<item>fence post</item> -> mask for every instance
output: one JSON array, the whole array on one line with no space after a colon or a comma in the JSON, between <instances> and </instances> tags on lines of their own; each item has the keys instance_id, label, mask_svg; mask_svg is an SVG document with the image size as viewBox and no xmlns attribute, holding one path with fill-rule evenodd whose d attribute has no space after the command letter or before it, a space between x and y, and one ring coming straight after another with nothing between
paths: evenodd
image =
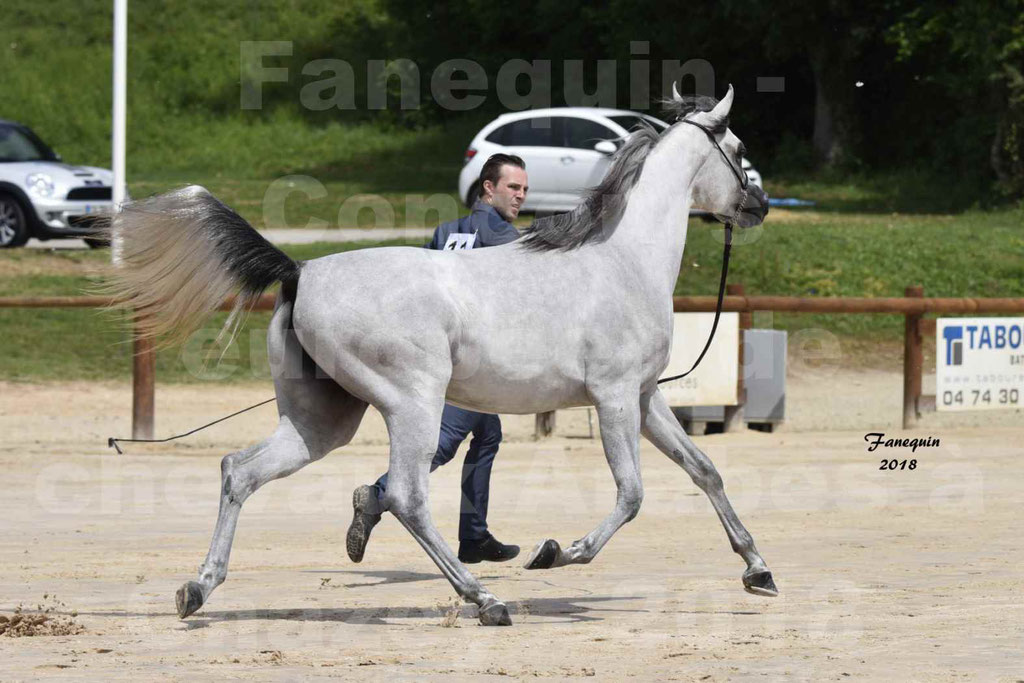
<instances>
[{"instance_id":1,"label":"fence post","mask_svg":"<svg viewBox=\"0 0 1024 683\"><path fill-rule=\"evenodd\" d=\"M918 410L918 403L922 388L922 369L923 361L922 338L919 323L923 314L915 313L907 313L905 317L904 360L903 371L903 418L902 423L903 429L909 429L915 427L920 414ZM905 291L905 298L924 298L923 286L906 286Z\"/></svg>"},{"instance_id":2,"label":"fence post","mask_svg":"<svg viewBox=\"0 0 1024 683\"><path fill-rule=\"evenodd\" d=\"M152 338L136 338L134 343L133 372L132 438L141 439L153 439L155 416L155 352Z\"/></svg>"},{"instance_id":3,"label":"fence post","mask_svg":"<svg viewBox=\"0 0 1024 683\"><path fill-rule=\"evenodd\" d=\"M744 407L746 400L746 394L744 378L744 330L752 328L752 313L748 311L741 311L739 315L738 364L737 395L737 406L724 406L724 413L723 432L741 431L745 427L744 414ZM726 291L727 295L744 296L745 292L743 284L742 283L727 284Z\"/></svg>"}]
</instances>

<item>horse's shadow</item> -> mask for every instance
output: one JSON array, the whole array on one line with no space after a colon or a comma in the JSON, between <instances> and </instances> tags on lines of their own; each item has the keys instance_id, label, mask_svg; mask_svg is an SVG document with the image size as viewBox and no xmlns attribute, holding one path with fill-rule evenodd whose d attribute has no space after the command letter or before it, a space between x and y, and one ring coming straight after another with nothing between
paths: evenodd
<instances>
[{"instance_id":1,"label":"horse's shadow","mask_svg":"<svg viewBox=\"0 0 1024 683\"><path fill-rule=\"evenodd\" d=\"M202 611L182 623L186 631L200 629L219 623L237 621L254 621L333 622L358 625L391 626L413 619L441 620L450 618L453 606L442 603L432 606L344 607L315 607ZM614 604L622 601L643 600L643 596L595 596L582 589L556 585L544 579L480 576L482 580L502 579L516 583L538 581L554 588L580 591L585 594L568 597L541 597L508 602L507 606L514 619L518 618L520 622L531 617L550 619L547 623L575 623L604 621L603 613L644 613L647 609L628 609ZM442 574L388 570L366 571L340 570L306 570L307 574L347 574L382 580L332 584L324 582L323 588L357 588L426 581L445 581ZM77 612L86 616L168 618L175 616L169 612L97 612ZM475 625L477 617L477 607L470 605L459 605L459 618ZM341 603L343 593L333 593Z\"/></svg>"},{"instance_id":2,"label":"horse's shadow","mask_svg":"<svg viewBox=\"0 0 1024 683\"><path fill-rule=\"evenodd\" d=\"M311 607L283 609L267 609L204 611L186 622L187 630L197 629L223 622L259 620L280 620L306 622L335 622L351 624L387 626L411 619L442 619L450 615L451 607L443 604L432 606L357 607L351 608ZM574 597L535 598L507 603L512 616L565 619L567 623L601 621L600 612L638 612L643 610L617 609L604 603L641 599L636 596L604 596L582 595ZM322 583L324 588L355 588L428 581L444 581L444 575L432 573L386 570L365 571L351 570L311 570L303 573L326 575L350 575L379 580L342 583L331 586L327 580ZM460 605L459 617L469 622L476 622L477 608L471 605ZM481 576L482 580L500 578Z\"/></svg>"},{"instance_id":3,"label":"horse's shadow","mask_svg":"<svg viewBox=\"0 0 1024 683\"><path fill-rule=\"evenodd\" d=\"M358 625L392 626L411 619L441 620L450 615L450 609L442 604L434 607L414 606L337 608L310 607L286 609L262 609L201 612L186 622L187 630L204 628L218 623L238 621L268 621L279 620L303 622L333 622ZM640 599L638 596L581 596L571 597L536 598L507 603L513 619L533 617L562 619L569 624L604 620L598 613L609 612L642 612L647 610L622 609L603 604L619 601ZM470 605L461 605L459 609L459 618L475 624L478 609Z\"/></svg>"}]
</instances>

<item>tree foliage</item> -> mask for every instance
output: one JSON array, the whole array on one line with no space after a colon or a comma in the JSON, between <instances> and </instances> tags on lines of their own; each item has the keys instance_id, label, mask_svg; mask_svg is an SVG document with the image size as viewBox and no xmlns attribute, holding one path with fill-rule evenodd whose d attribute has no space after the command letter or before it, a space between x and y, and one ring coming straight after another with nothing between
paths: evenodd
<instances>
[{"instance_id":1,"label":"tree foliage","mask_svg":"<svg viewBox=\"0 0 1024 683\"><path fill-rule=\"evenodd\" d=\"M951 3L933 0L916 3L893 22L887 36L897 48L897 57L901 61L928 64L926 81L956 107L956 119L952 122L959 133L971 139L973 148L962 152L972 156L979 155L987 148L990 164L1002 190L1013 196L1024 196L1024 14L1024 3L1020 0L999 0L977 3Z\"/></svg>"}]
</instances>

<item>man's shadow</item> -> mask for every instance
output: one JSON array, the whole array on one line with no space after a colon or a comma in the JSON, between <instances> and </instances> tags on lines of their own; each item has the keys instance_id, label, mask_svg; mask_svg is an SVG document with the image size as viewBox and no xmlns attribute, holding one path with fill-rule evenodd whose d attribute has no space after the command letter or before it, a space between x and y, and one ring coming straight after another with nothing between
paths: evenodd
<instances>
[{"instance_id":1,"label":"man's shadow","mask_svg":"<svg viewBox=\"0 0 1024 683\"><path fill-rule=\"evenodd\" d=\"M334 584L330 581L322 581L323 587L355 588L438 580L444 580L444 575L437 573L430 573L390 570L363 571L349 570L306 570L300 573L321 575L333 579L333 575L353 575L377 580Z\"/></svg>"}]
</instances>

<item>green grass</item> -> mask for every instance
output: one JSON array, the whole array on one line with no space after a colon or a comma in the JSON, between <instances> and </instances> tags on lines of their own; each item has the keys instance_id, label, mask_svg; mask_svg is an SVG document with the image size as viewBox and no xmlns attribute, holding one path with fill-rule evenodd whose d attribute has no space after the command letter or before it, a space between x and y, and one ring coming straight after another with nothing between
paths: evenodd
<instances>
[{"instance_id":1,"label":"green grass","mask_svg":"<svg viewBox=\"0 0 1024 683\"><path fill-rule=\"evenodd\" d=\"M369 111L362 92L355 110L310 111L301 104L302 66L314 56L344 59L363 72L367 56L378 58L389 53L378 43L364 44L382 18L374 0L352 0L342 4L321 0L300 3L247 3L173 2L132 6L129 15L127 173L130 194L138 198L186 184L202 183L258 227L303 227L313 218L317 227L420 227L453 218L463 210L454 192L467 143L491 115L472 113L445 124L418 121L412 113L400 122L388 111ZM25 0L12 0L0 25L0 73L4 73L4 96L0 116L28 124L69 162L110 168L111 56L111 4L101 0L61 3L58 10ZM264 84L264 107L243 110L240 99L242 41L291 41L292 57L267 58L267 65L288 68L291 82ZM417 196L433 198L438 210L406 212L408 201L416 208ZM276 198L279 209L265 205Z\"/></svg>"},{"instance_id":2,"label":"green grass","mask_svg":"<svg viewBox=\"0 0 1024 683\"><path fill-rule=\"evenodd\" d=\"M200 183L260 228L306 227L311 218L321 228L382 226L387 227L424 227L459 216L464 210L456 194L458 177L463 161L463 152L480 124L472 121L446 128L434 127L423 130L382 130L368 124L312 126L285 118L243 124L233 119L184 123L192 129L188 136L207 140L203 147L184 154L162 148L147 151L141 168L129 174L129 189L133 197L143 197L185 184ZM436 206L437 213L414 210L422 204Z\"/></svg>"},{"instance_id":3,"label":"green grass","mask_svg":"<svg viewBox=\"0 0 1024 683\"><path fill-rule=\"evenodd\" d=\"M862 172L846 172L828 169L794 175L769 176L765 179L770 196L801 198L815 200L817 210L877 214L899 213L920 214L947 214L992 207L996 196L979 184L976 178L962 178L939 170L918 168L897 170Z\"/></svg>"},{"instance_id":4,"label":"green grass","mask_svg":"<svg viewBox=\"0 0 1024 683\"><path fill-rule=\"evenodd\" d=\"M355 32L369 33L382 17L374 0L305 0L301 3L245 2L172 2L132 4L128 17L128 139L130 176L149 175L169 169L221 169L234 173L239 167L257 175L271 171L263 163L288 151L313 150L313 161L332 153L330 146L315 148L316 128L328 128L349 112L329 111L313 113L301 106L302 67L314 55L345 59L357 65L371 54L380 58L380 45L358 47ZM0 107L0 116L23 121L73 162L109 166L110 150L112 4L104 0L84 0L43 4L26 0L8 0L0 28L0 69L4 74L4 102ZM239 84L243 77L242 41L291 41L292 57L267 57L267 65L288 68L291 82L265 85L264 108L242 109ZM387 136L380 130L352 137L368 150ZM380 119L364 109L346 117L346 122ZM268 124L273 130L272 136L260 135Z\"/></svg>"},{"instance_id":5,"label":"green grass","mask_svg":"<svg viewBox=\"0 0 1024 683\"><path fill-rule=\"evenodd\" d=\"M737 236L731 258L729 282L743 284L748 294L803 296L856 296L901 297L907 285L923 285L927 297L1024 297L1024 211L1015 208L994 211L972 211L957 215L879 215L833 212L775 211L761 228ZM710 294L717 288L721 258L721 229L704 223L692 223L676 294ZM775 326L784 329L815 327L840 335L864 338L895 339L902 333L902 317L883 315L834 315L778 314L774 316Z\"/></svg>"}]
</instances>

